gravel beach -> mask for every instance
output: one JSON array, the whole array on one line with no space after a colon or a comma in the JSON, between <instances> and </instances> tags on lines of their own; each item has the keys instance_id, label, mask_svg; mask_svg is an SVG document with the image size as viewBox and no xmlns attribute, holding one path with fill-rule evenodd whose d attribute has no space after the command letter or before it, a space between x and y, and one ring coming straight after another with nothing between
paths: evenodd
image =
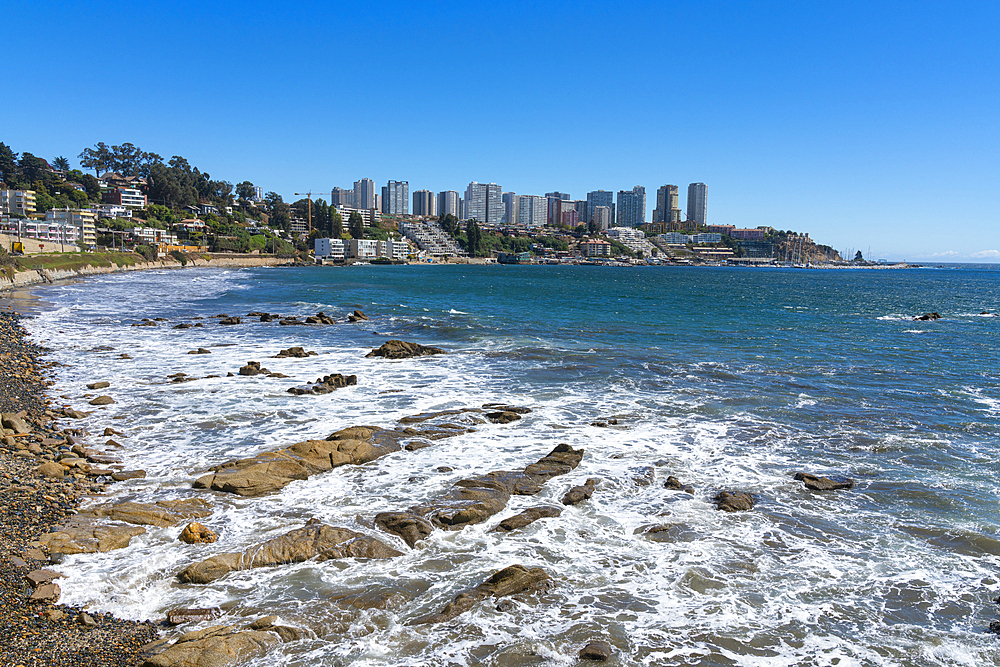
<instances>
[{"instance_id":1,"label":"gravel beach","mask_svg":"<svg viewBox=\"0 0 1000 667\"><path fill-rule=\"evenodd\" d=\"M53 461L59 448L73 442L61 428L72 428L68 422L55 419L59 414L51 410L45 395L48 384L45 373L50 366L41 360L45 350L27 341L20 314L0 311L0 412L4 413L4 434L0 448L0 664L5 667L58 666L132 666L141 664L146 656L142 647L158 637L154 624L119 620L112 617L29 597L43 586L34 587L27 574L44 569L58 571L58 564L51 561L34 540L63 518L74 513L81 498L102 492L104 484L85 476L45 477L36 470L41 465ZM27 426L26 433L7 427L19 422Z\"/></svg>"}]
</instances>

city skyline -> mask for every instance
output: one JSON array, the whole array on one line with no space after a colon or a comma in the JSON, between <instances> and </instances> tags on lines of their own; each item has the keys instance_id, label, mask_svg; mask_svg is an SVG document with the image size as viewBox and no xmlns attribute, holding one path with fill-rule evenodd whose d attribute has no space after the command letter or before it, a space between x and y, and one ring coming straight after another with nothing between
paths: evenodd
<instances>
[{"instance_id":1,"label":"city skyline","mask_svg":"<svg viewBox=\"0 0 1000 667\"><path fill-rule=\"evenodd\" d=\"M1000 80L1000 51L994 47L1000 4L981 2L892 4L830 3L636 2L625 5L531 3L466 7L442 2L423 6L390 1L376 6L307 1L293 11L251 1L235 15L229 5L208 0L190 14L140 0L123 13L114 7L42 0L5 7L10 53L31 53L43 86L70 103L49 104L15 87L0 112L1 142L50 160L61 154L78 166L77 154L86 146L129 142L164 156L181 155L207 172L235 183L246 180L293 201L294 193L347 188L363 173L382 187L391 179L409 180L411 190L460 191L471 181L500 183L504 191L541 195L556 188L582 200L593 190L627 191L639 183L646 189L645 219L652 221L657 187L698 182L711 185L710 223L807 231L835 248L860 248L891 260L1000 261ZM90 53L99 34L128 34L134 43L158 45L144 51L142 73L129 79L124 65L106 64L82 76L64 64L67 56ZM399 98L386 98L377 73L394 70L400 81L453 80L462 85L407 88ZM634 84L608 95L574 95L626 76ZM669 39L636 38L636 26L671 26ZM495 94L502 76L518 82L508 95ZM353 73L349 84L330 73ZM446 46L427 48L428 35ZM552 25L560 25L560 40L552 39ZM59 49L38 49L40 39Z\"/></svg>"}]
</instances>

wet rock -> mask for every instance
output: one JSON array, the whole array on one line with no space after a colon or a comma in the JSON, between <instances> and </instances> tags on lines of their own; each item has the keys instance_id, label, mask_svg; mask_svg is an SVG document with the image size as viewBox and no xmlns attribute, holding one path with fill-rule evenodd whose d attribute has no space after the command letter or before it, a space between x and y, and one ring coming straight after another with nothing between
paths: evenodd
<instances>
[{"instance_id":1,"label":"wet rock","mask_svg":"<svg viewBox=\"0 0 1000 667\"><path fill-rule=\"evenodd\" d=\"M390 340L377 349L371 351L365 358L376 357L381 357L389 359L401 359L440 354L446 354L446 350L398 340Z\"/></svg>"},{"instance_id":2,"label":"wet rock","mask_svg":"<svg viewBox=\"0 0 1000 667\"><path fill-rule=\"evenodd\" d=\"M286 358L290 357L295 358L303 358L311 356L318 356L318 353L311 351L306 352L303 347L290 347L290 348L279 351L279 353L271 358Z\"/></svg>"},{"instance_id":3,"label":"wet rock","mask_svg":"<svg viewBox=\"0 0 1000 667\"><path fill-rule=\"evenodd\" d=\"M146 477L146 470L130 470L128 471L115 471L111 476L114 481L124 481L132 479L141 479Z\"/></svg>"},{"instance_id":4,"label":"wet rock","mask_svg":"<svg viewBox=\"0 0 1000 667\"><path fill-rule=\"evenodd\" d=\"M148 525L160 527L173 526L187 520L209 516L212 512L207 501L200 498L183 499L162 501L154 503L125 502L116 504L99 506L76 516L91 516L110 519L136 525Z\"/></svg>"},{"instance_id":5,"label":"wet rock","mask_svg":"<svg viewBox=\"0 0 1000 667\"><path fill-rule=\"evenodd\" d=\"M586 481L584 485L572 487L563 497L561 501L566 506L576 505L592 497L596 484L598 480L591 478Z\"/></svg>"},{"instance_id":6,"label":"wet rock","mask_svg":"<svg viewBox=\"0 0 1000 667\"><path fill-rule=\"evenodd\" d=\"M806 489L817 491L826 491L833 490L850 489L854 487L855 481L849 478L831 478L813 475L808 473L799 472L794 475L795 481L802 481Z\"/></svg>"},{"instance_id":7,"label":"wet rock","mask_svg":"<svg viewBox=\"0 0 1000 667\"><path fill-rule=\"evenodd\" d=\"M293 325L303 325L307 324L303 321L301 321L294 317L290 317L288 318L284 318L279 321L279 325L286 325L284 326Z\"/></svg>"},{"instance_id":8,"label":"wet rock","mask_svg":"<svg viewBox=\"0 0 1000 667\"><path fill-rule=\"evenodd\" d=\"M242 323L242 319L236 315L232 317L228 317L223 319L220 319L219 324L222 325L237 325Z\"/></svg>"},{"instance_id":9,"label":"wet rock","mask_svg":"<svg viewBox=\"0 0 1000 667\"><path fill-rule=\"evenodd\" d=\"M184 634L174 643L161 652L149 658L143 663L142 667L227 667L239 664L262 655L282 641L278 634L269 629L241 629L236 626L217 625L205 629Z\"/></svg>"},{"instance_id":10,"label":"wet rock","mask_svg":"<svg viewBox=\"0 0 1000 667\"><path fill-rule=\"evenodd\" d=\"M192 522L185 527L179 537L180 540L188 544L205 543L214 543L218 538L217 534L202 524L196 522Z\"/></svg>"},{"instance_id":11,"label":"wet rock","mask_svg":"<svg viewBox=\"0 0 1000 667\"><path fill-rule=\"evenodd\" d=\"M682 482L675 477L671 475L667 479L664 485L665 488L672 490L677 490L682 491L694 495L694 488L688 485L683 484Z\"/></svg>"},{"instance_id":12,"label":"wet rock","mask_svg":"<svg viewBox=\"0 0 1000 667\"><path fill-rule=\"evenodd\" d=\"M506 518L488 532L507 532L524 527L542 518L555 517L560 516L562 509L550 506L535 506L527 509L516 515Z\"/></svg>"},{"instance_id":13,"label":"wet rock","mask_svg":"<svg viewBox=\"0 0 1000 667\"><path fill-rule=\"evenodd\" d=\"M128 546L132 538L145 533L145 528L119 524L97 524L91 515L74 515L65 519L50 532L38 538L38 542L43 546L47 547L50 553L62 553L67 554L105 552Z\"/></svg>"},{"instance_id":14,"label":"wet rock","mask_svg":"<svg viewBox=\"0 0 1000 667\"><path fill-rule=\"evenodd\" d=\"M182 323L177 325L176 325L172 328L175 329L187 329L192 327L193 325L189 323Z\"/></svg>"},{"instance_id":15,"label":"wet rock","mask_svg":"<svg viewBox=\"0 0 1000 667\"><path fill-rule=\"evenodd\" d=\"M0 420L4 429L12 429L17 434L26 434L31 432L31 428L23 418L23 414L11 413L9 412L0 414Z\"/></svg>"},{"instance_id":16,"label":"wet rock","mask_svg":"<svg viewBox=\"0 0 1000 667\"><path fill-rule=\"evenodd\" d=\"M352 314L348 316L348 321L351 323L362 321L367 321L370 319L361 311L356 309Z\"/></svg>"},{"instance_id":17,"label":"wet rock","mask_svg":"<svg viewBox=\"0 0 1000 667\"><path fill-rule=\"evenodd\" d=\"M249 361L244 367L239 368L238 374L242 376L255 376L263 373L264 374L268 373L267 369L263 369L260 362L254 361Z\"/></svg>"},{"instance_id":18,"label":"wet rock","mask_svg":"<svg viewBox=\"0 0 1000 667\"><path fill-rule=\"evenodd\" d=\"M989 627L989 632L995 634L1000 635L1000 621L991 621Z\"/></svg>"},{"instance_id":19,"label":"wet rock","mask_svg":"<svg viewBox=\"0 0 1000 667\"><path fill-rule=\"evenodd\" d=\"M612 651L611 647L607 642L600 640L595 640L588 643L579 653L579 657L584 660L601 661L606 661L611 657Z\"/></svg>"},{"instance_id":20,"label":"wet rock","mask_svg":"<svg viewBox=\"0 0 1000 667\"><path fill-rule=\"evenodd\" d=\"M726 491L721 491L712 499L718 510L727 512L750 511L755 505L755 501L753 497L750 493L743 491L734 492Z\"/></svg>"},{"instance_id":21,"label":"wet rock","mask_svg":"<svg viewBox=\"0 0 1000 667\"><path fill-rule=\"evenodd\" d=\"M37 587L31 594L28 599L33 602L53 603L57 601L61 595L61 589L56 583L46 583Z\"/></svg>"},{"instance_id":22,"label":"wet rock","mask_svg":"<svg viewBox=\"0 0 1000 667\"><path fill-rule=\"evenodd\" d=\"M338 373L325 376L317 379L315 384L299 387L292 387L287 390L288 393L299 395L307 395L305 394L319 395L329 393L337 389L357 384L357 376L353 375L345 376Z\"/></svg>"},{"instance_id":23,"label":"wet rock","mask_svg":"<svg viewBox=\"0 0 1000 667\"><path fill-rule=\"evenodd\" d=\"M317 315L307 317L305 321L308 324L319 324L332 325L337 323L332 317L327 316L324 312L320 311Z\"/></svg>"},{"instance_id":24,"label":"wet rock","mask_svg":"<svg viewBox=\"0 0 1000 667\"><path fill-rule=\"evenodd\" d=\"M699 534L688 526L684 524L662 524L664 525L644 526L635 529L634 534L643 534L649 539L655 542L691 542L699 538Z\"/></svg>"},{"instance_id":25,"label":"wet rock","mask_svg":"<svg viewBox=\"0 0 1000 667\"><path fill-rule=\"evenodd\" d=\"M497 403L488 403L482 405L482 409L490 411L511 412L522 415L531 413L531 409L526 407Z\"/></svg>"},{"instance_id":26,"label":"wet rock","mask_svg":"<svg viewBox=\"0 0 1000 667\"><path fill-rule=\"evenodd\" d=\"M935 312L930 312L913 318L914 321L931 321L941 319L940 313Z\"/></svg>"},{"instance_id":27,"label":"wet rock","mask_svg":"<svg viewBox=\"0 0 1000 667\"><path fill-rule=\"evenodd\" d=\"M178 608L167 611L166 620L169 625L179 625L192 622L201 622L215 619L221 617L221 609L217 607L209 608Z\"/></svg>"},{"instance_id":28,"label":"wet rock","mask_svg":"<svg viewBox=\"0 0 1000 667\"><path fill-rule=\"evenodd\" d=\"M42 584L48 583L57 578L62 578L65 576L60 573L52 570L44 569L37 569L39 570L34 570L25 575L25 579L29 581L33 587L37 587Z\"/></svg>"},{"instance_id":29,"label":"wet rock","mask_svg":"<svg viewBox=\"0 0 1000 667\"><path fill-rule=\"evenodd\" d=\"M655 481L655 471L652 467L644 466L630 471L632 481L639 486L649 486Z\"/></svg>"},{"instance_id":30,"label":"wet rock","mask_svg":"<svg viewBox=\"0 0 1000 667\"><path fill-rule=\"evenodd\" d=\"M537 590L551 584L551 578L542 568L530 568L520 565L512 565L496 573L484 582L475 588L460 594L439 613L425 616L411 621L410 625L438 623L448 621L471 609L478 603L489 598L500 598Z\"/></svg>"},{"instance_id":31,"label":"wet rock","mask_svg":"<svg viewBox=\"0 0 1000 667\"><path fill-rule=\"evenodd\" d=\"M157 326L156 322L146 319L144 319L138 323L134 323L130 326L135 327L153 327Z\"/></svg>"},{"instance_id":32,"label":"wet rock","mask_svg":"<svg viewBox=\"0 0 1000 667\"><path fill-rule=\"evenodd\" d=\"M336 595L329 599L340 608L366 610L370 609L389 610L401 608L408 602L408 598L400 593L387 590L365 590Z\"/></svg>"},{"instance_id":33,"label":"wet rock","mask_svg":"<svg viewBox=\"0 0 1000 667\"><path fill-rule=\"evenodd\" d=\"M96 382L92 383L86 385L87 389L93 390L97 390L107 388L110 386L110 383L105 381Z\"/></svg>"},{"instance_id":34,"label":"wet rock","mask_svg":"<svg viewBox=\"0 0 1000 667\"><path fill-rule=\"evenodd\" d=\"M521 419L521 415L515 412L509 411L497 411L495 412L489 412L485 414L486 418L493 423L504 424L519 420Z\"/></svg>"},{"instance_id":35,"label":"wet rock","mask_svg":"<svg viewBox=\"0 0 1000 667\"><path fill-rule=\"evenodd\" d=\"M185 583L210 583L233 571L301 562L315 558L319 561L346 558L386 559L402 554L374 538L343 528L337 528L325 525L313 518L303 527L259 545L254 546L242 552L221 554L190 566L177 575Z\"/></svg>"},{"instance_id":36,"label":"wet rock","mask_svg":"<svg viewBox=\"0 0 1000 667\"><path fill-rule=\"evenodd\" d=\"M195 350L190 350L187 354L191 355L204 354L209 354L212 352L205 348L200 347Z\"/></svg>"},{"instance_id":37,"label":"wet rock","mask_svg":"<svg viewBox=\"0 0 1000 667\"><path fill-rule=\"evenodd\" d=\"M77 614L76 619L77 623L86 627L91 628L96 627L97 623L88 613L82 611Z\"/></svg>"},{"instance_id":38,"label":"wet rock","mask_svg":"<svg viewBox=\"0 0 1000 667\"><path fill-rule=\"evenodd\" d=\"M88 412L78 411L74 409L67 409L69 408L63 410L63 414L67 417L74 419L81 419L87 417L92 413Z\"/></svg>"},{"instance_id":39,"label":"wet rock","mask_svg":"<svg viewBox=\"0 0 1000 667\"><path fill-rule=\"evenodd\" d=\"M259 316L259 322L271 322L275 320L280 318L267 313L261 313Z\"/></svg>"}]
</instances>

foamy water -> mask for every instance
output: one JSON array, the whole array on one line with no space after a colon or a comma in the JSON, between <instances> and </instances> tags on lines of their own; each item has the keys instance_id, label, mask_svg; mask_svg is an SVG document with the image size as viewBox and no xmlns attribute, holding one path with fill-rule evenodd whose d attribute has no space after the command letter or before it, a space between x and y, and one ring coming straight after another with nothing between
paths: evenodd
<instances>
[{"instance_id":1,"label":"foamy water","mask_svg":"<svg viewBox=\"0 0 1000 667\"><path fill-rule=\"evenodd\" d=\"M63 601L134 619L159 619L172 607L222 606L228 623L276 613L282 623L311 630L315 638L283 645L253 665L573 665L587 640L605 637L622 665L979 665L1000 663L1000 641L983 631L994 618L1000 560L995 472L998 392L995 322L972 314L996 306L996 296L950 308L943 290L933 307L954 322L913 322L905 282L891 272L836 272L833 283L794 272L796 289L767 284L782 279L781 272L594 271L520 267L370 267L350 269L168 271L106 277L46 290L55 308L30 321L29 328L62 364L51 394L82 410L86 383L107 380L116 403L82 421L96 435L107 425L124 431L124 465L148 470L147 478L113 485L109 500L151 501L195 496L210 499L215 513L203 521L221 535L214 545L186 545L176 540L183 526L150 529L124 550L70 557L60 566ZM191 489L191 482L207 467L361 424L391 426L402 416L493 402L527 405L533 411L514 424L479 426L476 432L294 482L275 495L251 499ZM536 497L516 497L491 521L456 532L436 531L414 549L372 526L374 514L430 501L462 477L532 464L562 442L587 451L578 469L548 482ZM241 550L301 526L312 517L374 536L404 553L394 560L311 562L230 574L209 585L181 585L175 575L187 565L215 554ZM556 581L553 590L516 599L512 610L500 611L487 602L443 625L406 626L513 563L543 567ZM257 322L222 327L210 316L262 310L302 316L322 310L341 319L357 306L373 318L358 325L292 327ZM507 535L487 532L500 521L532 505L558 505L565 490L592 477L601 480L591 500ZM449 355L398 361L363 358L389 336L447 347ZM358 384L323 396L290 396L285 390L333 372L358 375ZM343 610L334 597L373 589L398 593L398 604L387 610ZM812 494L791 478L797 470L854 477L852 491ZM758 501L752 513L724 514L709 501L718 489L747 489ZM251 359L290 378L228 377ZM647 286L654 280L686 280L683 299ZM298 345L319 354L305 359L270 359L281 349ZM977 349L965 349L956 326L978 327ZM696 488L694 496L662 488L669 474ZM140 317L168 317L159 327L130 327ZM178 371L203 379L173 385L165 377ZM644 533L649 526L668 526L659 542ZM181 321L203 321L205 328L170 329ZM619 425L603 428L590 424L613 416ZM843 280L859 295L848 302Z\"/></svg>"}]
</instances>

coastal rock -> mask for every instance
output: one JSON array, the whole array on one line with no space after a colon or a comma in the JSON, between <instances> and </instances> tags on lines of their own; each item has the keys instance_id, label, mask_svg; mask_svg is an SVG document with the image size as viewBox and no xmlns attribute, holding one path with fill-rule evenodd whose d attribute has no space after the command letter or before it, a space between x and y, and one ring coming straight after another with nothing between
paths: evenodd
<instances>
[{"instance_id":1,"label":"coastal rock","mask_svg":"<svg viewBox=\"0 0 1000 667\"><path fill-rule=\"evenodd\" d=\"M171 625L179 625L191 622L201 622L215 619L221 617L221 609L217 607L209 608L177 608L168 611L166 615L166 622Z\"/></svg>"},{"instance_id":2,"label":"coastal rock","mask_svg":"<svg viewBox=\"0 0 1000 667\"><path fill-rule=\"evenodd\" d=\"M52 461L41 464L34 471L45 477L52 478L62 478L65 474L65 468L61 465Z\"/></svg>"},{"instance_id":3,"label":"coastal rock","mask_svg":"<svg viewBox=\"0 0 1000 667\"><path fill-rule=\"evenodd\" d=\"M46 583L37 587L31 594L28 599L33 602L53 603L57 601L61 595L61 590L57 583Z\"/></svg>"},{"instance_id":4,"label":"coastal rock","mask_svg":"<svg viewBox=\"0 0 1000 667\"><path fill-rule=\"evenodd\" d=\"M424 538L435 528L450 530L460 530L467 526L480 523L503 510L512 495L532 495L538 492L546 481L552 477L570 472L582 461L583 450L575 450L567 444L560 444L539 461L528 466L522 471L497 471L457 481L448 492L441 497L422 505L414 506L403 512L386 512L376 515L375 524L387 532L398 535L411 547Z\"/></svg>"},{"instance_id":5,"label":"coastal rock","mask_svg":"<svg viewBox=\"0 0 1000 667\"><path fill-rule=\"evenodd\" d=\"M931 321L941 319L940 313L935 312L930 312L913 318L914 321Z\"/></svg>"},{"instance_id":6,"label":"coastal rock","mask_svg":"<svg viewBox=\"0 0 1000 667\"><path fill-rule=\"evenodd\" d=\"M111 476L114 481L124 481L132 479L141 479L146 477L146 470L131 470L129 471L115 471Z\"/></svg>"},{"instance_id":7,"label":"coastal rock","mask_svg":"<svg viewBox=\"0 0 1000 667\"><path fill-rule=\"evenodd\" d=\"M60 553L67 554L105 552L128 546L132 538L145 533L145 528L136 526L95 524L92 516L74 515L66 519L49 533L39 537L38 542L43 546L47 547L50 553Z\"/></svg>"},{"instance_id":8,"label":"coastal rock","mask_svg":"<svg viewBox=\"0 0 1000 667\"><path fill-rule=\"evenodd\" d=\"M263 369L260 362L254 361L249 361L244 367L239 368L238 374L242 376L255 376L261 374L265 374L269 372L267 369Z\"/></svg>"},{"instance_id":9,"label":"coastal rock","mask_svg":"<svg viewBox=\"0 0 1000 667\"><path fill-rule=\"evenodd\" d=\"M329 393L339 388L357 384L357 375L345 376L338 373L325 376L317 379L315 385L300 387L293 387L288 389L287 392L292 394L301 395L309 394L318 395Z\"/></svg>"},{"instance_id":10,"label":"coastal rock","mask_svg":"<svg viewBox=\"0 0 1000 667\"><path fill-rule=\"evenodd\" d=\"M276 317L268 313L261 313L259 316L259 321L264 323L273 321L276 319L280 319L280 316ZM248 313L248 317L253 316L257 315L249 315Z\"/></svg>"},{"instance_id":11,"label":"coastal rock","mask_svg":"<svg viewBox=\"0 0 1000 667\"><path fill-rule=\"evenodd\" d=\"M485 414L486 418L493 423L504 424L519 420L521 419L521 415L515 412L509 411L497 411L495 412L489 412Z\"/></svg>"},{"instance_id":12,"label":"coastal rock","mask_svg":"<svg viewBox=\"0 0 1000 667\"><path fill-rule=\"evenodd\" d=\"M601 661L606 661L611 657L612 651L611 647L607 642L600 640L595 640L588 643L579 653L579 657L584 660Z\"/></svg>"},{"instance_id":13,"label":"coastal rock","mask_svg":"<svg viewBox=\"0 0 1000 667\"><path fill-rule=\"evenodd\" d=\"M242 319L236 315L232 317L228 317L220 320L219 323L221 325L237 325L242 323Z\"/></svg>"},{"instance_id":14,"label":"coastal rock","mask_svg":"<svg viewBox=\"0 0 1000 667\"><path fill-rule=\"evenodd\" d=\"M321 311L314 316L310 316L305 319L307 324L319 324L332 325L337 323L333 318L328 316L322 311Z\"/></svg>"},{"instance_id":15,"label":"coastal rock","mask_svg":"<svg viewBox=\"0 0 1000 667\"><path fill-rule=\"evenodd\" d=\"M137 323L134 323L130 326L135 327L153 327L157 326L156 322L145 318L143 320Z\"/></svg>"},{"instance_id":16,"label":"coastal rock","mask_svg":"<svg viewBox=\"0 0 1000 667\"><path fill-rule=\"evenodd\" d=\"M488 532L509 532L526 526L542 518L556 517L561 515L562 509L550 506L535 506L527 509L516 515L506 518Z\"/></svg>"},{"instance_id":17,"label":"coastal rock","mask_svg":"<svg viewBox=\"0 0 1000 667\"><path fill-rule=\"evenodd\" d=\"M399 340L390 340L377 349L371 351L365 358L376 357L381 357L389 359L401 359L440 354L446 354L445 350L439 348L426 346Z\"/></svg>"},{"instance_id":18,"label":"coastal rock","mask_svg":"<svg viewBox=\"0 0 1000 667\"><path fill-rule=\"evenodd\" d=\"M50 582L54 579L64 577L64 575L56 571L45 569L38 569L28 573L25 577L33 587L37 587L42 584Z\"/></svg>"},{"instance_id":19,"label":"coastal rock","mask_svg":"<svg viewBox=\"0 0 1000 667\"><path fill-rule=\"evenodd\" d=\"M349 315L348 319L350 323L353 323L361 321L367 321L370 319L362 311L358 310L354 310L353 314Z\"/></svg>"},{"instance_id":20,"label":"coastal rock","mask_svg":"<svg viewBox=\"0 0 1000 667\"><path fill-rule=\"evenodd\" d=\"M205 354L209 354L212 352L205 348L200 347L195 350L191 350L186 354L193 355Z\"/></svg>"},{"instance_id":21,"label":"coastal rock","mask_svg":"<svg viewBox=\"0 0 1000 667\"><path fill-rule=\"evenodd\" d=\"M0 414L0 420L4 429L12 429L17 435L31 433L31 428L23 418L23 414L11 413L9 412Z\"/></svg>"},{"instance_id":22,"label":"coastal rock","mask_svg":"<svg viewBox=\"0 0 1000 667\"><path fill-rule=\"evenodd\" d=\"M192 327L193 325L189 323L182 323L177 325L176 325L172 328L175 329L187 329Z\"/></svg>"},{"instance_id":23,"label":"coastal rock","mask_svg":"<svg viewBox=\"0 0 1000 667\"><path fill-rule=\"evenodd\" d=\"M584 485L572 487L563 497L561 501L565 506L576 505L592 497L596 484L598 480L591 478L586 481Z\"/></svg>"},{"instance_id":24,"label":"coastal rock","mask_svg":"<svg viewBox=\"0 0 1000 667\"><path fill-rule=\"evenodd\" d=\"M427 615L411 621L409 625L417 625L446 622L471 609L478 603L489 598L495 599L533 591L551 585L551 577L541 568L528 568L522 565L512 565L496 573L476 588L461 593L439 613Z\"/></svg>"},{"instance_id":25,"label":"coastal rock","mask_svg":"<svg viewBox=\"0 0 1000 667\"><path fill-rule=\"evenodd\" d=\"M92 413L80 411L76 410L67 408L63 410L63 414L67 417L74 419L81 419L87 417Z\"/></svg>"},{"instance_id":26,"label":"coastal rock","mask_svg":"<svg viewBox=\"0 0 1000 667\"><path fill-rule=\"evenodd\" d=\"M279 353L271 358L285 358L289 357L296 358L304 358L310 356L318 356L318 352L312 351L307 352L301 347L290 347L290 348L279 351Z\"/></svg>"},{"instance_id":27,"label":"coastal rock","mask_svg":"<svg viewBox=\"0 0 1000 667\"><path fill-rule=\"evenodd\" d=\"M666 489L683 491L690 494L694 495L694 488L688 485L683 484L682 482L675 477L671 475L667 479L664 485Z\"/></svg>"},{"instance_id":28,"label":"coastal rock","mask_svg":"<svg viewBox=\"0 0 1000 667\"><path fill-rule=\"evenodd\" d=\"M322 524L313 518L303 527L241 552L221 554L190 566L177 575L182 582L203 584L214 581L233 571L301 562L315 558L321 561L333 559L352 558L386 559L402 554L374 538L343 528L336 528Z\"/></svg>"},{"instance_id":29,"label":"coastal rock","mask_svg":"<svg viewBox=\"0 0 1000 667\"><path fill-rule=\"evenodd\" d=\"M755 505L755 501L753 497L750 493L743 491L734 492L726 491L719 491L713 499L718 510L727 512L750 511Z\"/></svg>"},{"instance_id":30,"label":"coastal rock","mask_svg":"<svg viewBox=\"0 0 1000 667\"><path fill-rule=\"evenodd\" d=\"M179 540L188 544L205 543L214 543L218 538L217 534L205 526L197 522L192 522L186 526L180 535Z\"/></svg>"},{"instance_id":31,"label":"coastal rock","mask_svg":"<svg viewBox=\"0 0 1000 667\"><path fill-rule=\"evenodd\" d=\"M506 412L510 412L522 415L532 413L531 409L526 407L499 403L487 403L482 405L482 409L490 411Z\"/></svg>"},{"instance_id":32,"label":"coastal rock","mask_svg":"<svg viewBox=\"0 0 1000 667\"><path fill-rule=\"evenodd\" d=\"M99 406L114 404L116 402L109 396L103 395L92 399L89 403L90 405Z\"/></svg>"},{"instance_id":33,"label":"coastal rock","mask_svg":"<svg viewBox=\"0 0 1000 667\"><path fill-rule=\"evenodd\" d=\"M1000 621L991 621L989 627L989 632L995 634L1000 635Z\"/></svg>"},{"instance_id":34,"label":"coastal rock","mask_svg":"<svg viewBox=\"0 0 1000 667\"><path fill-rule=\"evenodd\" d=\"M142 667L230 667L260 656L283 641L274 626L266 626L253 629L248 626L242 629L232 625L217 625L205 629L186 633L163 651L149 658L143 663Z\"/></svg>"},{"instance_id":35,"label":"coastal rock","mask_svg":"<svg viewBox=\"0 0 1000 667\"><path fill-rule=\"evenodd\" d=\"M110 386L110 383L105 381L96 382L92 383L86 385L87 389L93 390L97 390L107 388Z\"/></svg>"},{"instance_id":36,"label":"coastal rock","mask_svg":"<svg viewBox=\"0 0 1000 667\"><path fill-rule=\"evenodd\" d=\"M279 325L303 325L307 324L303 321L301 321L294 317L288 317L280 320Z\"/></svg>"},{"instance_id":37,"label":"coastal rock","mask_svg":"<svg viewBox=\"0 0 1000 667\"><path fill-rule=\"evenodd\" d=\"M795 481L802 481L806 489L817 491L824 491L846 489L850 489L854 487L855 481L849 478L843 478L833 479L826 477L813 475L808 473L799 472L794 475Z\"/></svg>"},{"instance_id":38,"label":"coastal rock","mask_svg":"<svg viewBox=\"0 0 1000 667\"><path fill-rule=\"evenodd\" d=\"M110 505L99 506L77 515L81 517L90 516L100 518L109 518L113 520L136 525L149 525L159 527L170 527L189 519L206 517L212 513L208 503L199 497L185 499L161 501L153 504L132 502L126 502Z\"/></svg>"}]
</instances>

